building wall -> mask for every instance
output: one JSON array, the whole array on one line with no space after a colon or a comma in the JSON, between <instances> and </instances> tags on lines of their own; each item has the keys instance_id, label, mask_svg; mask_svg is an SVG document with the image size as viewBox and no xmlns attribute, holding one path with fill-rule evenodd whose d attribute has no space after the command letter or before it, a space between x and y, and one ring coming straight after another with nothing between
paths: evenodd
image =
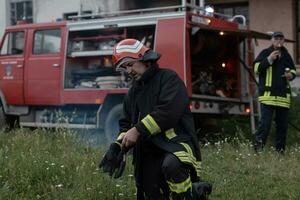
<instances>
[{"instance_id":1,"label":"building wall","mask_svg":"<svg viewBox=\"0 0 300 200\"><path fill-rule=\"evenodd\" d=\"M79 12L81 8L81 10L90 10L96 13L99 11L102 12L113 12L119 10L120 4L119 6L121 0L62 0L33 0L33 18L34 22L47 22L54 21L59 18L62 18L64 13ZM9 0L0 0L0 34L2 35L6 26L9 25Z\"/></svg>"},{"instance_id":2,"label":"building wall","mask_svg":"<svg viewBox=\"0 0 300 200\"><path fill-rule=\"evenodd\" d=\"M85 11L86 10L90 10L97 14L98 11L103 12L110 12L117 11L119 8L119 1L121 0L108 0L110 1L104 0L63 0L65 1L57 0L34 0L34 15L35 22L45 22L54 21L59 18L62 18L63 14L66 13L74 12L78 12L81 10Z\"/></svg>"},{"instance_id":3,"label":"building wall","mask_svg":"<svg viewBox=\"0 0 300 200\"><path fill-rule=\"evenodd\" d=\"M237 3L244 3L249 1L247 0L205 0L205 3L209 5L210 4L225 4L230 3L228 4Z\"/></svg>"},{"instance_id":4,"label":"building wall","mask_svg":"<svg viewBox=\"0 0 300 200\"><path fill-rule=\"evenodd\" d=\"M6 25L6 21L7 19L6 14L7 16L6 11L7 13L6 5L6 1L4 0L0 0L0 37L1 39L4 32Z\"/></svg>"},{"instance_id":5,"label":"building wall","mask_svg":"<svg viewBox=\"0 0 300 200\"><path fill-rule=\"evenodd\" d=\"M256 30L262 32L277 31L281 31L284 33L285 37L291 39L295 40L294 29L294 17L293 0L251 0L249 2L249 9L250 27L252 30ZM255 53L256 55L263 49L270 45L270 41L262 40L258 40L258 45L255 49ZM293 58L294 56L294 43L285 43L285 45L288 49Z\"/></svg>"}]
</instances>

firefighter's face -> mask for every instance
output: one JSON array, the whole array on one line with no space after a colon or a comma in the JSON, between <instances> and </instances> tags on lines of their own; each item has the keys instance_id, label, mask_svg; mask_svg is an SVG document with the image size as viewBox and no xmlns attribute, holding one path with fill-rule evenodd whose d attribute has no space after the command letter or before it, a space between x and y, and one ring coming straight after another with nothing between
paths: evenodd
<instances>
[{"instance_id":1,"label":"firefighter's face","mask_svg":"<svg viewBox=\"0 0 300 200\"><path fill-rule=\"evenodd\" d=\"M272 37L271 42L272 40L272 44L275 49L279 49L279 48L283 47L284 41L284 37L280 36L276 36L278 37Z\"/></svg>"},{"instance_id":2,"label":"firefighter's face","mask_svg":"<svg viewBox=\"0 0 300 200\"><path fill-rule=\"evenodd\" d=\"M126 70L126 71L133 79L138 80L139 80L144 73L147 69L147 67L144 63L137 61L133 61L123 64L123 66Z\"/></svg>"}]
</instances>

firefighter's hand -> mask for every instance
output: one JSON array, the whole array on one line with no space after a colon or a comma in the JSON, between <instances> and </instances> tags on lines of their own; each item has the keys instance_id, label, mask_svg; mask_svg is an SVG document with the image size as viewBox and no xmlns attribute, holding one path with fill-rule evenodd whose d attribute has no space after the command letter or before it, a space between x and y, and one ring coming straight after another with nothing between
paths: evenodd
<instances>
[{"instance_id":1,"label":"firefighter's hand","mask_svg":"<svg viewBox=\"0 0 300 200\"><path fill-rule=\"evenodd\" d=\"M285 78L289 81L292 80L293 76L293 74L289 72L285 72L284 74Z\"/></svg>"},{"instance_id":2,"label":"firefighter's hand","mask_svg":"<svg viewBox=\"0 0 300 200\"><path fill-rule=\"evenodd\" d=\"M280 55L280 50L275 50L268 56L268 60L272 61L272 62L277 59Z\"/></svg>"},{"instance_id":3,"label":"firefighter's hand","mask_svg":"<svg viewBox=\"0 0 300 200\"><path fill-rule=\"evenodd\" d=\"M122 147L124 148L128 148L134 145L136 142L140 134L136 128L134 127L132 128L126 132L125 136L123 138L122 143Z\"/></svg>"},{"instance_id":4,"label":"firefighter's hand","mask_svg":"<svg viewBox=\"0 0 300 200\"><path fill-rule=\"evenodd\" d=\"M116 143L112 143L110 146L110 147L106 153L104 155L99 165L99 168L103 168L103 171L109 173L110 176L112 176L118 166L118 157L121 151L121 147L120 144Z\"/></svg>"}]
</instances>

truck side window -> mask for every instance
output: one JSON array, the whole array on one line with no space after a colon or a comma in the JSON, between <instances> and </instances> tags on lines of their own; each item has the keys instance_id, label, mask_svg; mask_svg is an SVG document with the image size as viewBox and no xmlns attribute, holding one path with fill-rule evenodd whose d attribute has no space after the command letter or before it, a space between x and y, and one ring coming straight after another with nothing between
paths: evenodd
<instances>
[{"instance_id":1,"label":"truck side window","mask_svg":"<svg viewBox=\"0 0 300 200\"><path fill-rule=\"evenodd\" d=\"M1 55L21 55L23 54L24 46L24 32L11 32L7 34L6 34L3 45L2 46L1 51Z\"/></svg>"},{"instance_id":2,"label":"truck side window","mask_svg":"<svg viewBox=\"0 0 300 200\"><path fill-rule=\"evenodd\" d=\"M54 29L50 30L46 30L36 31L34 35L34 41L33 54L49 54L58 53L60 52L61 40L61 30L59 29Z\"/></svg>"}]
</instances>

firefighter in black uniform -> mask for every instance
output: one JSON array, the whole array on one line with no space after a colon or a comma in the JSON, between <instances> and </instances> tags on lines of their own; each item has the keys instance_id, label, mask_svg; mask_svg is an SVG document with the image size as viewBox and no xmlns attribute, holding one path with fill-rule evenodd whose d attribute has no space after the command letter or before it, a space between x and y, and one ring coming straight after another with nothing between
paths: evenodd
<instances>
[{"instance_id":1,"label":"firefighter in black uniform","mask_svg":"<svg viewBox=\"0 0 300 200\"><path fill-rule=\"evenodd\" d=\"M159 54L151 50L145 46L139 41L134 39L126 39L121 41L115 46L113 56L114 62L117 70L125 70L134 80L133 86L130 89L123 103L123 117L120 121L120 132L117 141L112 144L100 163L100 168L116 177L120 176L124 168L124 152L133 146L133 161L135 169L135 175L137 190L137 199L167 199L171 196L172 199L206 199L207 195L211 192L211 185L199 181L201 166L201 157L199 148L195 133L192 115L189 109L189 100L185 86L183 82L174 71L159 68L156 61L160 58Z\"/></svg>"},{"instance_id":2,"label":"firefighter in black uniform","mask_svg":"<svg viewBox=\"0 0 300 200\"><path fill-rule=\"evenodd\" d=\"M256 150L261 150L265 144L268 136L271 125L273 113L275 113L276 131L276 136L275 147L278 152L284 152L288 125L288 112L290 107L291 97L291 90L289 82L295 78L296 74L295 65L290 55L285 47L283 46L284 42L284 36L282 32L274 32L271 39L272 45L268 48L264 49L258 56L254 62L254 71L259 77L259 100L261 104L261 117L259 126L255 136L255 146Z\"/></svg>"}]
</instances>

